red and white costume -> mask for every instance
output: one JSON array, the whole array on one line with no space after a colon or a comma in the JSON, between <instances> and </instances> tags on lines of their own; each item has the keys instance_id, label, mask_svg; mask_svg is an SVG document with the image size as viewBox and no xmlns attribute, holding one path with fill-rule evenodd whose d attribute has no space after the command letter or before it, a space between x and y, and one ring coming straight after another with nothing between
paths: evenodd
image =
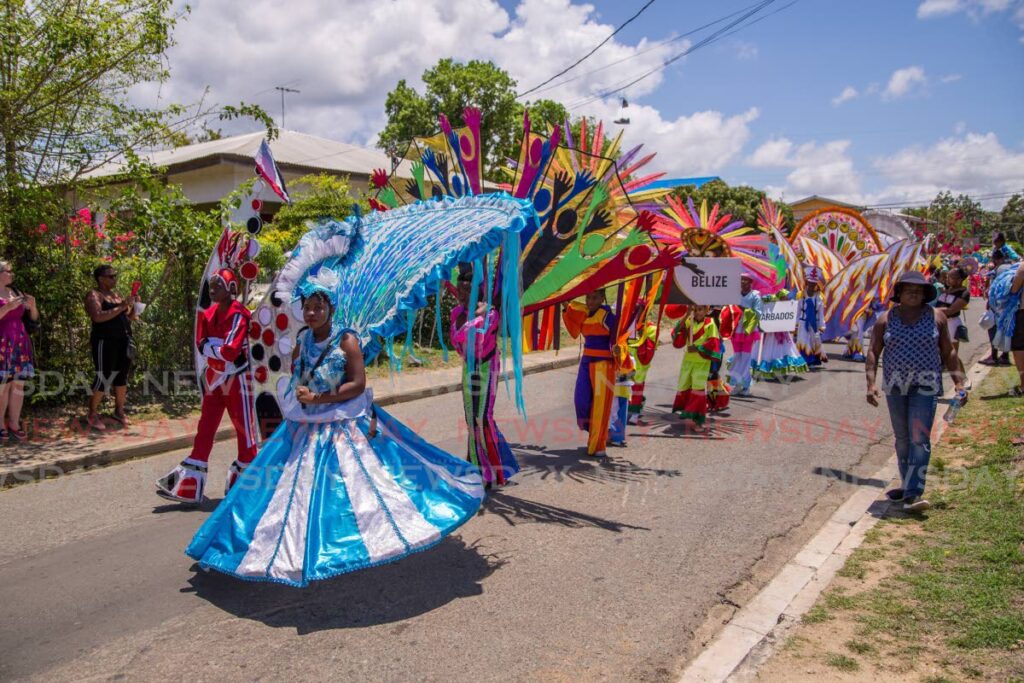
<instances>
[{"instance_id":1,"label":"red and white costume","mask_svg":"<svg viewBox=\"0 0 1024 683\"><path fill-rule=\"evenodd\" d=\"M227 305L213 304L199 314L195 341L196 347L207 362L202 378L202 407L195 440L190 455L169 474L157 482L158 492L162 496L184 502L200 503L202 499L208 460L225 409L235 429L237 440L237 458L229 470L226 489L230 489L239 475L256 456L258 441L253 411L251 379L249 369L249 352L248 335L251 315L244 305L233 299ZM233 293L237 290L237 281L232 271L224 269L215 276L223 280L226 288Z\"/></svg>"}]
</instances>

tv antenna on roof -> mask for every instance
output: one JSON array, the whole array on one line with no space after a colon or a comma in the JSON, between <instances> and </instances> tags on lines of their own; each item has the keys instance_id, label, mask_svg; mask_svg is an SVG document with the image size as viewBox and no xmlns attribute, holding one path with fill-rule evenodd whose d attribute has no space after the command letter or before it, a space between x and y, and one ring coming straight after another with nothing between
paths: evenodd
<instances>
[{"instance_id":1,"label":"tv antenna on roof","mask_svg":"<svg viewBox=\"0 0 1024 683\"><path fill-rule=\"evenodd\" d=\"M281 93L281 128L285 129L285 93L294 93L298 94L302 91L295 89L282 86L275 86L275 89Z\"/></svg>"}]
</instances>

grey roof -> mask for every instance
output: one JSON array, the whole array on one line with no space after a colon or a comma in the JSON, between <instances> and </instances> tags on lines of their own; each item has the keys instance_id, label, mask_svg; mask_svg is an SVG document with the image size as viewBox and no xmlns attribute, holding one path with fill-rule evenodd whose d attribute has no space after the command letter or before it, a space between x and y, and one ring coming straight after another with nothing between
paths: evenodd
<instances>
[{"instance_id":1,"label":"grey roof","mask_svg":"<svg viewBox=\"0 0 1024 683\"><path fill-rule=\"evenodd\" d=\"M281 169L293 169L369 176L376 169L391 170L390 157L382 151L288 130L281 130L278 138L269 143L276 162ZM166 167L171 172L206 166L222 161L233 161L251 163L266 133L261 131L171 149L140 153L139 157L158 167ZM85 178L98 178L115 175L124 169L123 161L112 161L85 174ZM410 161L402 161L397 174L404 177L411 177Z\"/></svg>"},{"instance_id":2,"label":"grey roof","mask_svg":"<svg viewBox=\"0 0 1024 683\"><path fill-rule=\"evenodd\" d=\"M813 195L791 202L787 203L792 206L813 200L820 200L839 207L856 208L854 209L860 208L860 206L846 202L830 198L817 195Z\"/></svg>"}]
</instances>

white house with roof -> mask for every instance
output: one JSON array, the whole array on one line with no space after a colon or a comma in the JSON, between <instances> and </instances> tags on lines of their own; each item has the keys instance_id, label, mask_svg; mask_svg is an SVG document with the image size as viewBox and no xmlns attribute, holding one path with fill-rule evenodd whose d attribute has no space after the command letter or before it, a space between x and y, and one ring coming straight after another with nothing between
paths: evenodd
<instances>
[{"instance_id":1,"label":"white house with roof","mask_svg":"<svg viewBox=\"0 0 1024 683\"><path fill-rule=\"evenodd\" d=\"M139 153L140 158L162 169L166 182L180 186L189 201L201 208L212 207L244 181L254 177L254 158L266 133L261 131L164 150ZM281 130L279 136L269 143L280 172L289 185L302 176L317 173L348 177L354 193L360 193L368 187L372 173L377 169L392 170L392 159L382 151L288 130ZM82 177L87 180L101 180L108 177L116 184L116 177L125 167L124 161L113 161L97 168ZM269 214L275 213L279 200L267 190L264 198ZM397 168L397 175L411 177L410 161L402 161ZM71 202L77 206L85 202L73 196Z\"/></svg>"}]
</instances>

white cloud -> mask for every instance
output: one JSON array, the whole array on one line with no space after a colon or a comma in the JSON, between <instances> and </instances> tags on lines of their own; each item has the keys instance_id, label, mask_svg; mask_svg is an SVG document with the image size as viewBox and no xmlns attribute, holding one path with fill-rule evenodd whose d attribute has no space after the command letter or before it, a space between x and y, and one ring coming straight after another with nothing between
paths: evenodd
<instances>
[{"instance_id":1,"label":"white cloud","mask_svg":"<svg viewBox=\"0 0 1024 683\"><path fill-rule=\"evenodd\" d=\"M911 66L906 68L898 69L892 74L886 87L882 94L883 99L895 99L906 95L919 86L923 86L928 82L923 68L919 66Z\"/></svg>"},{"instance_id":2,"label":"white cloud","mask_svg":"<svg viewBox=\"0 0 1024 683\"><path fill-rule=\"evenodd\" d=\"M921 19L929 19L946 16L962 12L974 21L978 21L989 15L1013 10L1010 20L1020 29L1024 32L1024 0L924 0L918 5L917 16ZM1018 39L1024 44L1024 34Z\"/></svg>"},{"instance_id":3,"label":"white cloud","mask_svg":"<svg viewBox=\"0 0 1024 683\"><path fill-rule=\"evenodd\" d=\"M961 11L963 4L963 0L925 0L918 6L917 13L918 18L929 18L951 14Z\"/></svg>"},{"instance_id":4,"label":"white cloud","mask_svg":"<svg viewBox=\"0 0 1024 683\"><path fill-rule=\"evenodd\" d=\"M951 83L959 81L963 78L961 74L950 74L946 75L941 78L941 82L945 84L947 83Z\"/></svg>"},{"instance_id":5,"label":"white cloud","mask_svg":"<svg viewBox=\"0 0 1024 683\"><path fill-rule=\"evenodd\" d=\"M918 18L927 19L961 12L965 12L974 17L981 15L1004 11L1014 4L1014 0L923 0L918 7L917 14Z\"/></svg>"},{"instance_id":6,"label":"white cloud","mask_svg":"<svg viewBox=\"0 0 1024 683\"><path fill-rule=\"evenodd\" d=\"M928 147L917 146L905 148L891 155L874 160L873 165L876 171L889 182L882 194L886 201L920 200L929 198L944 190L977 196L1019 191L1024 187L1024 152L1008 149L1003 146L995 133L965 133L943 139ZM986 203L991 206L1000 206L1006 199L998 198Z\"/></svg>"},{"instance_id":7,"label":"white cloud","mask_svg":"<svg viewBox=\"0 0 1024 683\"><path fill-rule=\"evenodd\" d=\"M772 196L794 199L812 194L824 195L856 204L868 205L886 203L917 203L929 200L943 190L980 197L1017 192L1024 188L1024 151L1008 149L1001 144L995 133L968 133L958 125L956 134L927 146L911 146L872 160L867 171L858 171L850 156L851 146L847 140L836 140L821 144L810 142L797 144L786 138L765 141L746 161L748 166L767 169L782 168L791 169L781 185L769 185L765 188ZM998 209L1005 201L1005 196L981 200L986 209ZM871 178L871 189L863 188L866 178Z\"/></svg>"},{"instance_id":8,"label":"white cloud","mask_svg":"<svg viewBox=\"0 0 1024 683\"><path fill-rule=\"evenodd\" d=\"M851 144L849 140L835 140L820 144L814 141L797 145L787 138L781 138L764 142L747 160L747 165L758 168L791 168L785 179L785 186L771 186L772 193L776 196L784 195L791 198L813 194L836 196L860 195L861 180L848 153Z\"/></svg>"},{"instance_id":9,"label":"white cloud","mask_svg":"<svg viewBox=\"0 0 1024 683\"><path fill-rule=\"evenodd\" d=\"M738 41L735 53L738 60L751 60L756 58L759 54L759 49L757 45L753 43L742 41Z\"/></svg>"},{"instance_id":10,"label":"white cloud","mask_svg":"<svg viewBox=\"0 0 1024 683\"><path fill-rule=\"evenodd\" d=\"M281 101L272 86L289 84L303 92L287 97L287 127L315 134L362 143L371 142L384 123L384 98L400 79L421 90L420 74L443 57L491 60L509 72L523 89L536 85L573 62L611 34L614 27L598 19L594 6L565 0L522 0L511 15L494 0L351 0L341 3L328 0L282 3L271 0L251 0L242 12L233 0L207 0L194 4L191 14L176 30L177 45L169 52L172 77L159 94L171 101L194 101L208 84L216 102L256 102L277 118ZM672 53L687 46L686 40L669 45L649 43L645 38L631 45L612 39L570 75L589 74L551 90L534 93L528 99L551 98L570 104L608 89L659 64ZM660 72L629 90L632 99L658 88L663 76ZM132 96L146 104L152 104L158 93L152 86L139 88ZM264 27L272 26L274 36L293 36L288 40L268 39Z\"/></svg>"},{"instance_id":11,"label":"white cloud","mask_svg":"<svg viewBox=\"0 0 1024 683\"><path fill-rule=\"evenodd\" d=\"M831 101L833 106L837 107L848 101L855 99L859 96L858 90L852 86L846 86L838 96L834 97Z\"/></svg>"},{"instance_id":12,"label":"white cloud","mask_svg":"<svg viewBox=\"0 0 1024 683\"><path fill-rule=\"evenodd\" d=\"M671 176L679 177L712 174L717 173L740 155L751 136L750 126L760 115L758 108L753 107L744 112L730 116L717 111L701 111L669 120L664 119L657 109L645 105L629 104L630 125L624 127L623 144L626 149L642 143L645 151L658 153L648 168L654 171L664 171ZM587 113L605 121L612 120L616 112L614 103L594 104ZM613 125L612 134L617 133L618 127Z\"/></svg>"}]
</instances>

